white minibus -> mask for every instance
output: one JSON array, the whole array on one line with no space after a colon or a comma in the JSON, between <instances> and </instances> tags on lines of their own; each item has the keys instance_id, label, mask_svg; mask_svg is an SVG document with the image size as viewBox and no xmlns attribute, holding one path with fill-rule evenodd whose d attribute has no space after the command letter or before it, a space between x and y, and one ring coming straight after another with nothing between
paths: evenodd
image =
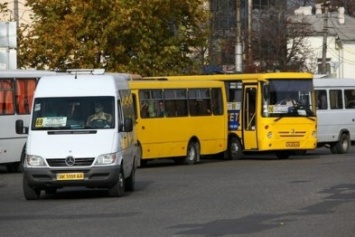
<instances>
[{"instance_id":1,"label":"white minibus","mask_svg":"<svg viewBox=\"0 0 355 237\"><path fill-rule=\"evenodd\" d=\"M107 74L101 71L93 70L71 70L68 74L53 76L45 76L40 79L34 95L30 125L28 129L24 128L22 119L16 122L16 132L21 133L28 130L28 137L24 164L23 185L24 196L28 200L39 199L42 189L48 194L54 194L58 189L70 186L81 186L91 188L107 188L110 196L122 196L125 191L132 191L134 187L137 163L140 159L137 149L137 142L133 120L134 112L132 98L127 79L131 78L131 74Z\"/></svg>"},{"instance_id":2,"label":"white minibus","mask_svg":"<svg viewBox=\"0 0 355 237\"><path fill-rule=\"evenodd\" d=\"M22 172L22 163L25 152L25 147L27 136L24 134L16 134L14 127L15 127L15 121L19 119L23 120L25 125L28 126L30 118L30 111L32 104L33 95L39 78L43 76L53 75L57 72L41 70L19 70L0 70L0 165L4 165L9 172Z\"/></svg>"},{"instance_id":3,"label":"white minibus","mask_svg":"<svg viewBox=\"0 0 355 237\"><path fill-rule=\"evenodd\" d=\"M329 147L332 153L337 154L343 154L348 152L351 146L351 143L355 141L355 79L346 79L322 78L320 79L314 79L314 85L317 101L317 112L318 124L317 131L318 147L324 146Z\"/></svg>"}]
</instances>

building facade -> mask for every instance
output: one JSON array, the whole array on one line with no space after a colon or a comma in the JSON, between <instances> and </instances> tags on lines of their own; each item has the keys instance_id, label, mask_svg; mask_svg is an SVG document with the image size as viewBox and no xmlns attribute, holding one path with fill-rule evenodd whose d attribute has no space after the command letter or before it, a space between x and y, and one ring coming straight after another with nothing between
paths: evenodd
<instances>
[{"instance_id":1,"label":"building facade","mask_svg":"<svg viewBox=\"0 0 355 237\"><path fill-rule=\"evenodd\" d=\"M341 6L336 10L326 13L324 9L319 5L316 5L315 9L312 11L307 10L307 8L298 9L295 11L296 15L303 15L307 17L309 22L311 25L313 30L307 39L309 47L311 48L312 54L309 58L309 63L313 65L314 71L313 73L320 74L326 74L331 77L338 78L355 78L355 18L349 16L344 14L344 10ZM324 63L325 61L325 71L323 71Z\"/></svg>"}]
</instances>

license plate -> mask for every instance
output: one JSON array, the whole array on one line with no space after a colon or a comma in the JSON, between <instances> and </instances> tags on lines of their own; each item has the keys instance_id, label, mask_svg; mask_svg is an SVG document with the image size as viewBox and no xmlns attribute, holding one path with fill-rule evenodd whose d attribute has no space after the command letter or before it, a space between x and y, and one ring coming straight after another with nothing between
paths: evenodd
<instances>
[{"instance_id":1,"label":"license plate","mask_svg":"<svg viewBox=\"0 0 355 237\"><path fill-rule=\"evenodd\" d=\"M84 178L84 173L58 173L57 176L57 180L83 180Z\"/></svg>"},{"instance_id":2,"label":"license plate","mask_svg":"<svg viewBox=\"0 0 355 237\"><path fill-rule=\"evenodd\" d=\"M286 142L286 147L300 147L300 143L298 142Z\"/></svg>"}]
</instances>

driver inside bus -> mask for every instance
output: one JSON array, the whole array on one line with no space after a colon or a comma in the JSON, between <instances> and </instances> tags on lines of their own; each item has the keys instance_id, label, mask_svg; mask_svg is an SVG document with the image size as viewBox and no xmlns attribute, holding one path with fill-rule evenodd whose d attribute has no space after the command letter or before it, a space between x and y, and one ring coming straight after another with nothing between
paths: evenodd
<instances>
[{"instance_id":1,"label":"driver inside bus","mask_svg":"<svg viewBox=\"0 0 355 237\"><path fill-rule=\"evenodd\" d=\"M112 122L112 115L104 112L102 104L98 103L96 103L95 106L95 114L91 115L88 117L86 125L89 126L94 126L92 125L96 123L96 124L100 123L104 125L102 126L98 126L101 127L111 126Z\"/></svg>"}]
</instances>

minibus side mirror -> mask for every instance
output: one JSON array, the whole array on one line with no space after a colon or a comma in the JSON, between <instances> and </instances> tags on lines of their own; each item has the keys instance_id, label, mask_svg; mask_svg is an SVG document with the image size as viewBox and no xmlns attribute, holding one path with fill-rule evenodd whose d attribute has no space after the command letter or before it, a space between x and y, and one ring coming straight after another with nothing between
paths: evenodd
<instances>
[{"instance_id":1,"label":"minibus side mirror","mask_svg":"<svg viewBox=\"0 0 355 237\"><path fill-rule=\"evenodd\" d=\"M133 119L131 118L125 118L124 123L124 131L127 132L132 132L133 130Z\"/></svg>"},{"instance_id":2,"label":"minibus side mirror","mask_svg":"<svg viewBox=\"0 0 355 237\"><path fill-rule=\"evenodd\" d=\"M24 127L24 124L23 120L16 120L15 125L15 129L17 134L28 134L28 128Z\"/></svg>"},{"instance_id":3,"label":"minibus side mirror","mask_svg":"<svg viewBox=\"0 0 355 237\"><path fill-rule=\"evenodd\" d=\"M120 125L119 126L119 132L132 132L133 130L133 119L131 118L125 118L124 121L124 123Z\"/></svg>"}]
</instances>

